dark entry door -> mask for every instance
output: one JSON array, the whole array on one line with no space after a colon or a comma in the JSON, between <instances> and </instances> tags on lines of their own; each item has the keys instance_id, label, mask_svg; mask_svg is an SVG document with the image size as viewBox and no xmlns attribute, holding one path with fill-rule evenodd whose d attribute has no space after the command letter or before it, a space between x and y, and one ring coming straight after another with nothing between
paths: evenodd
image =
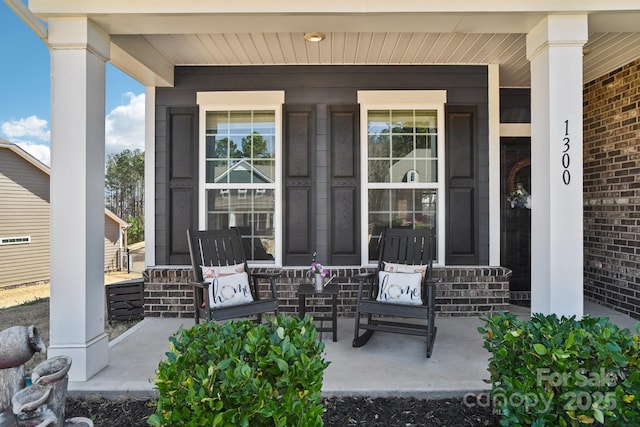
<instances>
[{"instance_id":1,"label":"dark entry door","mask_svg":"<svg viewBox=\"0 0 640 427\"><path fill-rule=\"evenodd\" d=\"M523 291L530 292L531 288L531 212L533 196L529 199L531 187L531 151L530 138L501 138L501 265L512 270L510 285L510 291Z\"/></svg>"}]
</instances>

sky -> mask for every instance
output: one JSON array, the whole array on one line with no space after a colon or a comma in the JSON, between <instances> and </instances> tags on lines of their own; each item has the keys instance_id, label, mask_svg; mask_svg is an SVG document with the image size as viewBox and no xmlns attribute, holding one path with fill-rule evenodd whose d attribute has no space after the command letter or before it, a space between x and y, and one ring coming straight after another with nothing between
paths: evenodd
<instances>
[{"instance_id":1,"label":"sky","mask_svg":"<svg viewBox=\"0 0 640 427\"><path fill-rule=\"evenodd\" d=\"M46 44L8 7L4 1L0 1L0 138L15 143L48 166L50 166L50 96L50 55ZM144 86L116 68L107 63L106 76L105 129L106 155L117 153L125 149L137 149L144 150Z\"/></svg>"}]
</instances>

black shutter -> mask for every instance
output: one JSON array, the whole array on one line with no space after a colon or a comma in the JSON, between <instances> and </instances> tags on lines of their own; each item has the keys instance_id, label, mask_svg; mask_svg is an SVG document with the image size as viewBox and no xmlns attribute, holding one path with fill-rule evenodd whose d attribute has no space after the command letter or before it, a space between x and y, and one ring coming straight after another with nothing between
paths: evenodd
<instances>
[{"instance_id":1,"label":"black shutter","mask_svg":"<svg viewBox=\"0 0 640 427\"><path fill-rule=\"evenodd\" d=\"M168 110L167 125L167 136L168 142L166 156L166 164L168 188L167 205L171 222L167 231L167 239L170 264L190 264L189 249L185 230L197 226L198 155L197 151L198 143L198 108L186 107L173 107Z\"/></svg>"},{"instance_id":2,"label":"black shutter","mask_svg":"<svg viewBox=\"0 0 640 427\"><path fill-rule=\"evenodd\" d=\"M330 209L329 213L330 253L329 264L334 265L360 265L360 209L359 186L360 173L359 144L359 109L357 104L346 106L331 106L330 111L329 135L330 139Z\"/></svg>"},{"instance_id":3,"label":"black shutter","mask_svg":"<svg viewBox=\"0 0 640 427\"><path fill-rule=\"evenodd\" d=\"M460 106L449 106L446 110L446 212L446 249L445 264L450 265L476 265L478 261L478 217L477 184L477 140L475 120L476 115L474 107Z\"/></svg>"},{"instance_id":4,"label":"black shutter","mask_svg":"<svg viewBox=\"0 0 640 427\"><path fill-rule=\"evenodd\" d=\"M315 245L315 224L314 220L315 202L314 180L315 168L314 156L315 138L315 115L313 106L297 105L284 107L284 212L283 216L284 230L284 265L307 265L312 258Z\"/></svg>"}]
</instances>

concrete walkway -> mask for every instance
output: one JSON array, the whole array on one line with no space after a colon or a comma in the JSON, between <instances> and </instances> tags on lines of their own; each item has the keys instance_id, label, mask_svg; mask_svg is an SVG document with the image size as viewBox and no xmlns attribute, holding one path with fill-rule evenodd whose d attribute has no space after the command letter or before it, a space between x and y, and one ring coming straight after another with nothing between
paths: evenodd
<instances>
[{"instance_id":1,"label":"concrete walkway","mask_svg":"<svg viewBox=\"0 0 640 427\"><path fill-rule=\"evenodd\" d=\"M489 354L482 346L484 341L476 329L483 324L479 318L436 318L436 325L438 329L432 358L425 358L426 344L423 338L404 335L376 332L367 345L360 348L353 348L351 344L354 324L353 318L343 318L338 320L338 341L333 343L329 333L324 333L325 357L331 363L325 372L323 384L323 396L369 396L373 397L406 396L426 398L461 397L466 393L486 390L491 387L483 381L488 378L487 365ZM69 393L73 396L115 398L156 396L153 381L158 363L165 358L165 353L168 349L168 337L182 325L192 327L193 319L171 319L147 318L110 343L109 366L85 382L69 382ZM593 303L585 302L585 312L595 316L604 316L620 326L634 330L635 321L629 317ZM512 311L521 318L529 317L529 309L512 305Z\"/></svg>"}]
</instances>

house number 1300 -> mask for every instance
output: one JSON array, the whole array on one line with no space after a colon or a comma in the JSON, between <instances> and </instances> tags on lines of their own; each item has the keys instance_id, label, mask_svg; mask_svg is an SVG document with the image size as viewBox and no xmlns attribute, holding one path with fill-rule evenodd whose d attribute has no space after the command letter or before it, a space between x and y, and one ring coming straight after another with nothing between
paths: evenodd
<instances>
[{"instance_id":1,"label":"house number 1300","mask_svg":"<svg viewBox=\"0 0 640 427\"><path fill-rule=\"evenodd\" d=\"M569 169L570 161L570 156L569 152L570 148L570 141L568 125L569 120L565 120L565 134L563 140L563 145L564 145L562 158L561 160L563 168L562 178L564 185L569 185L571 178Z\"/></svg>"}]
</instances>

